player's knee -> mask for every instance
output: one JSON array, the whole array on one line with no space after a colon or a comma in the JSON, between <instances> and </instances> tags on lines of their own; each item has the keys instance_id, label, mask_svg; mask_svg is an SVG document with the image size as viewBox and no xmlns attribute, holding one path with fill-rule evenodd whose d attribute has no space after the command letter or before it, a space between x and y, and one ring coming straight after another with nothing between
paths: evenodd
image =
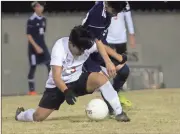
<instances>
[{"instance_id":1,"label":"player's knee","mask_svg":"<svg viewBox=\"0 0 180 134\"><path fill-rule=\"evenodd\" d=\"M38 122L41 121L45 120L46 118L46 116L44 116L41 114L37 112L36 111L33 115L33 120Z\"/></svg>"},{"instance_id":2,"label":"player's knee","mask_svg":"<svg viewBox=\"0 0 180 134\"><path fill-rule=\"evenodd\" d=\"M102 73L98 73L96 77L96 85L99 87L103 85L108 81L107 77L103 74Z\"/></svg>"},{"instance_id":3,"label":"player's knee","mask_svg":"<svg viewBox=\"0 0 180 134\"><path fill-rule=\"evenodd\" d=\"M128 66L125 64L119 71L118 69L117 75L121 76L123 78L127 79L129 75L130 71Z\"/></svg>"}]
</instances>

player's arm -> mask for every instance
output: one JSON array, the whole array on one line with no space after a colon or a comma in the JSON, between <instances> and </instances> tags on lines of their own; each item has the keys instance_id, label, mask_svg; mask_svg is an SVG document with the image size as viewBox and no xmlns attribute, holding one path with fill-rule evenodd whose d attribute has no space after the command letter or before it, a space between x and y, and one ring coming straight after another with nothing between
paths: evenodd
<instances>
[{"instance_id":1,"label":"player's arm","mask_svg":"<svg viewBox=\"0 0 180 134\"><path fill-rule=\"evenodd\" d=\"M130 47L135 48L135 36L134 27L131 14L130 7L129 3L127 1L127 5L124 12L125 14L125 21L126 21L129 34L130 46Z\"/></svg>"},{"instance_id":2,"label":"player's arm","mask_svg":"<svg viewBox=\"0 0 180 134\"><path fill-rule=\"evenodd\" d=\"M27 34L28 41L30 42L30 43L34 48L38 54L43 53L43 49L38 45L37 44L34 40L32 36L30 35L32 34Z\"/></svg>"},{"instance_id":3,"label":"player's arm","mask_svg":"<svg viewBox=\"0 0 180 134\"><path fill-rule=\"evenodd\" d=\"M114 65L109 57L105 48L105 46L102 42L101 40L97 40L96 38L95 43L96 41L98 51L102 57L105 63L107 71L110 77L115 77L116 75L116 69Z\"/></svg>"},{"instance_id":4,"label":"player's arm","mask_svg":"<svg viewBox=\"0 0 180 134\"><path fill-rule=\"evenodd\" d=\"M52 71L53 79L57 87L63 92L67 89L68 89L65 83L62 79L61 77L62 71L62 67L60 66L53 65L52 67Z\"/></svg>"},{"instance_id":5,"label":"player's arm","mask_svg":"<svg viewBox=\"0 0 180 134\"><path fill-rule=\"evenodd\" d=\"M27 36L28 40L33 47L36 51L36 52L40 54L41 53L43 53L43 49L35 42L32 36L33 27L34 27L31 21L32 20L28 20L27 25Z\"/></svg>"},{"instance_id":6,"label":"player's arm","mask_svg":"<svg viewBox=\"0 0 180 134\"><path fill-rule=\"evenodd\" d=\"M62 48L63 44L62 46L62 40L58 40L55 44L52 50L51 56L51 60L50 64L52 68L52 71L53 79L57 87L64 93L66 101L69 105L71 105L75 104L76 101L74 93L73 94L72 90L68 89L68 88L64 81L63 82L61 75L62 77L63 58L65 54L64 52L64 48Z\"/></svg>"},{"instance_id":7,"label":"player's arm","mask_svg":"<svg viewBox=\"0 0 180 134\"><path fill-rule=\"evenodd\" d=\"M105 46L105 47L107 54L117 60L120 64L124 64L127 60L127 56L123 54L122 55L118 54L118 53L108 46Z\"/></svg>"},{"instance_id":8,"label":"player's arm","mask_svg":"<svg viewBox=\"0 0 180 134\"><path fill-rule=\"evenodd\" d=\"M74 93L73 94L72 90L68 89L68 88L65 83L62 79L61 76L62 72L62 68L61 66L57 66L53 65L52 67L52 71L53 79L55 83L58 88L59 89L65 94L65 98L67 103L70 105L71 105L75 104L76 100Z\"/></svg>"}]
</instances>

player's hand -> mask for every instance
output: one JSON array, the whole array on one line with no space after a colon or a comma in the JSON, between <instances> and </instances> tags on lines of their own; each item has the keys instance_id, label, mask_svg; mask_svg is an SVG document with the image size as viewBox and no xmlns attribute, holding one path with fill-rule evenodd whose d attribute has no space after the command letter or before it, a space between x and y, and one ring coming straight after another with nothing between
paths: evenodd
<instances>
[{"instance_id":1,"label":"player's hand","mask_svg":"<svg viewBox=\"0 0 180 134\"><path fill-rule=\"evenodd\" d=\"M116 68L114 64L112 62L108 62L110 63L106 64L106 68L109 76L110 78L114 78L117 74L116 72Z\"/></svg>"},{"instance_id":2,"label":"player's hand","mask_svg":"<svg viewBox=\"0 0 180 134\"><path fill-rule=\"evenodd\" d=\"M72 90L67 89L64 91L65 97L66 102L70 105L74 105L76 101L76 98Z\"/></svg>"},{"instance_id":3,"label":"player's hand","mask_svg":"<svg viewBox=\"0 0 180 134\"><path fill-rule=\"evenodd\" d=\"M37 46L35 50L36 50L37 54L42 54L43 53L43 49L41 47Z\"/></svg>"}]
</instances>

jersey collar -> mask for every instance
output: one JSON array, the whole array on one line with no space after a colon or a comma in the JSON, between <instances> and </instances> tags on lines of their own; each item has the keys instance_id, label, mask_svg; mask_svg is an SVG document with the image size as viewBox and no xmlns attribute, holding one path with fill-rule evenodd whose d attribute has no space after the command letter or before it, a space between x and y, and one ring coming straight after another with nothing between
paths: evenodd
<instances>
[{"instance_id":1,"label":"jersey collar","mask_svg":"<svg viewBox=\"0 0 180 134\"><path fill-rule=\"evenodd\" d=\"M43 16L39 16L35 13L34 12L33 16L40 20L44 17Z\"/></svg>"}]
</instances>

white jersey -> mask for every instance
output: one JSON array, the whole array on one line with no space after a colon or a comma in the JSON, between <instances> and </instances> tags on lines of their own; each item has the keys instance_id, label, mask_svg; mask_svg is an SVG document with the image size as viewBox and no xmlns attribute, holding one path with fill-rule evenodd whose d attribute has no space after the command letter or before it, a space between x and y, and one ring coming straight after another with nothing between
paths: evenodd
<instances>
[{"instance_id":1,"label":"white jersey","mask_svg":"<svg viewBox=\"0 0 180 134\"><path fill-rule=\"evenodd\" d=\"M127 2L126 10L117 14L117 16L111 18L111 23L108 29L108 32L107 39L106 39L108 43L115 44L126 43L127 41L126 27L125 22L127 22L127 24L128 30L130 34L134 34L134 28L131 15L130 8L129 4Z\"/></svg>"},{"instance_id":2,"label":"white jersey","mask_svg":"<svg viewBox=\"0 0 180 134\"><path fill-rule=\"evenodd\" d=\"M83 64L88 58L91 53L96 52L97 52L97 47L95 43L94 44L90 49L86 50L85 50L83 54L77 57L74 57L71 52L70 52L68 43L69 41L69 37L65 37L56 41L56 42L52 50L51 56L51 60L50 65L52 65L61 66L63 69L61 77L64 82L67 83L73 82L79 79L80 75L82 74L82 70ZM52 69L51 68L48 79L46 83L46 88L52 88L56 87L55 83L53 79L52 73Z\"/></svg>"}]
</instances>

